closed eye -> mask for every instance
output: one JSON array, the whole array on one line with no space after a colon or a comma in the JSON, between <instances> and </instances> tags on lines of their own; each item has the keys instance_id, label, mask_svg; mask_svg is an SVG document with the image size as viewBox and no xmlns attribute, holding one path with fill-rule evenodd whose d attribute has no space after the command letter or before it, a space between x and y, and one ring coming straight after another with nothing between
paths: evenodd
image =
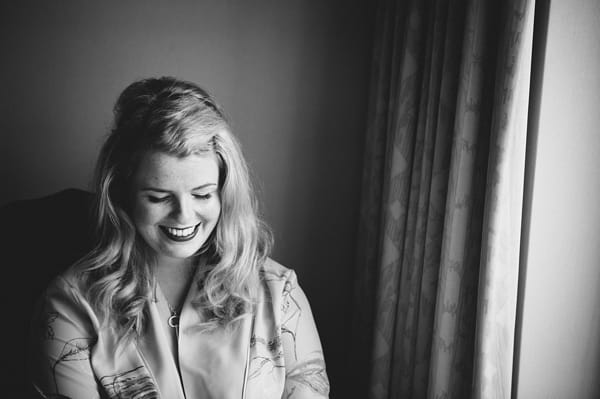
<instances>
[{"instance_id":1,"label":"closed eye","mask_svg":"<svg viewBox=\"0 0 600 399\"><path fill-rule=\"evenodd\" d=\"M196 199L203 200L207 200L211 198L212 197L212 193L207 193L209 194L194 194L194 196Z\"/></svg>"},{"instance_id":2,"label":"closed eye","mask_svg":"<svg viewBox=\"0 0 600 399\"><path fill-rule=\"evenodd\" d=\"M169 196L162 197L148 196L148 200L153 203L157 203L166 202L169 198Z\"/></svg>"}]
</instances>

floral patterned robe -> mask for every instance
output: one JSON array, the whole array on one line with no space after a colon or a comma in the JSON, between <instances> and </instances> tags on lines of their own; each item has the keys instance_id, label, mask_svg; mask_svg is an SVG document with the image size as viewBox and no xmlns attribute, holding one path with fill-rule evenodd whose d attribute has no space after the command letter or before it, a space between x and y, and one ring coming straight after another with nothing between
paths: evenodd
<instances>
[{"instance_id":1,"label":"floral patterned robe","mask_svg":"<svg viewBox=\"0 0 600 399\"><path fill-rule=\"evenodd\" d=\"M269 259L262 270L262 288L255 314L244 317L234 328L202 332L192 327L199 322L199 315L191 306L191 299L196 297L198 288L196 284L191 285L180 315L177 349L173 349L167 325L168 308L162 295L150 302L148 324L145 334L128 345L117 346L116 335L106 329L100 329L96 314L75 286L74 272L70 269L51 283L34 318L30 362L31 380L42 398L113 398L217 399L321 398L328 397L329 387L321 345L306 296L298 285L295 273Z\"/></svg>"}]
</instances>

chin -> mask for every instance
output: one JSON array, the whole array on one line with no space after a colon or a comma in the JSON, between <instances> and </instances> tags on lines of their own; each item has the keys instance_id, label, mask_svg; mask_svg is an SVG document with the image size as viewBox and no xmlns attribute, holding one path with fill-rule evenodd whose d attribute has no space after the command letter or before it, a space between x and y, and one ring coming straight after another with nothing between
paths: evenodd
<instances>
[{"instance_id":1,"label":"chin","mask_svg":"<svg viewBox=\"0 0 600 399\"><path fill-rule=\"evenodd\" d=\"M200 250L202 246L203 242L198 245L191 245L183 246L179 248L166 248L159 253L174 258L183 259L187 259L196 255Z\"/></svg>"}]
</instances>

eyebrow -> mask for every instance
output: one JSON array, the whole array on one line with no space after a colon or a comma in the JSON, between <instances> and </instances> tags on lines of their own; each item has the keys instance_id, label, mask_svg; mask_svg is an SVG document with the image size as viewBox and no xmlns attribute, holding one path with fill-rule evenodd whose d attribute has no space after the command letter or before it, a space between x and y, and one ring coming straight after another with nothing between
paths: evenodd
<instances>
[{"instance_id":1,"label":"eyebrow","mask_svg":"<svg viewBox=\"0 0 600 399\"><path fill-rule=\"evenodd\" d=\"M139 191L151 191L165 193L169 193L172 191L155 187L144 187ZM201 185L192 189L191 191L194 191L203 189L212 186L217 186L217 184L215 183L208 183Z\"/></svg>"}]
</instances>

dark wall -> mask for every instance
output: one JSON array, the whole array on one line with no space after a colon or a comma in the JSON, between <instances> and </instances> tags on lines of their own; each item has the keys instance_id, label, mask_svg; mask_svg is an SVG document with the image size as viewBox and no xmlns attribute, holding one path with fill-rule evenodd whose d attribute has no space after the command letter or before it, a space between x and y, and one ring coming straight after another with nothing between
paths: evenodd
<instances>
[{"instance_id":1,"label":"dark wall","mask_svg":"<svg viewBox=\"0 0 600 399\"><path fill-rule=\"evenodd\" d=\"M349 342L351 285L359 194L363 134L365 121L374 10L368 1L213 1L178 2L150 1L107 2L49 1L26 1L0 5L1 76L2 84L0 130L2 137L0 148L0 205L20 198L34 198L69 187L86 188L102 140L110 124L111 108L119 92L134 79L151 76L171 75L200 83L217 97L231 118L255 176L267 222L272 226L276 237L275 259L296 271L311 302L322 339L332 385L332 398L345 396L345 368Z\"/></svg>"}]
</instances>

